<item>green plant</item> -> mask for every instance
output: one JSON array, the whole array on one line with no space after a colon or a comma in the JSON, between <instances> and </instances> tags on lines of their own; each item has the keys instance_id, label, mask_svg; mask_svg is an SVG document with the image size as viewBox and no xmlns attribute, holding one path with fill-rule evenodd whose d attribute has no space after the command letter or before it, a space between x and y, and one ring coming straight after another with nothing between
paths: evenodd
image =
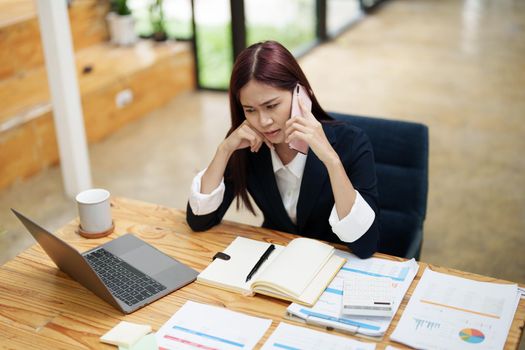
<instances>
[{"instance_id":1,"label":"green plant","mask_svg":"<svg viewBox=\"0 0 525 350\"><path fill-rule=\"evenodd\" d=\"M164 18L163 0L153 0L149 7L149 13L153 31L153 38L157 40L165 40L167 37Z\"/></svg>"},{"instance_id":2,"label":"green plant","mask_svg":"<svg viewBox=\"0 0 525 350\"><path fill-rule=\"evenodd\" d=\"M111 0L111 11L116 13L117 14L122 16L129 15L131 14L131 10L129 8L127 4L127 0Z\"/></svg>"}]
</instances>

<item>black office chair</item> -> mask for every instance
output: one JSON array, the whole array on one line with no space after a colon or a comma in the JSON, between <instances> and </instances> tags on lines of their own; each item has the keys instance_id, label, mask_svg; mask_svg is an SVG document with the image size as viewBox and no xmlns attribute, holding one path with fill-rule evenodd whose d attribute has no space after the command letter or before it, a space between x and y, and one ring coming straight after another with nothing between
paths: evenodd
<instances>
[{"instance_id":1,"label":"black office chair","mask_svg":"<svg viewBox=\"0 0 525 350\"><path fill-rule=\"evenodd\" d=\"M428 129L425 125L417 123L349 115L337 113L329 113L337 120L348 122L365 131L369 137L375 154L380 210L380 238L379 251L385 253L402 257L419 259L423 240L423 225L426 214L428 186Z\"/></svg>"}]
</instances>

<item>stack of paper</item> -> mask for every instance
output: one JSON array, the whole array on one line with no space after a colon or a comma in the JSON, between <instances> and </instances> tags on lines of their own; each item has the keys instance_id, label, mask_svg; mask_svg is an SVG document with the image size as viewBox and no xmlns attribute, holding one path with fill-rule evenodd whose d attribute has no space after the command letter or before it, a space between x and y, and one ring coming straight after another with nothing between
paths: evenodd
<instances>
[{"instance_id":1,"label":"stack of paper","mask_svg":"<svg viewBox=\"0 0 525 350\"><path fill-rule=\"evenodd\" d=\"M156 334L157 343L159 348L168 349L194 348L207 349L252 349L271 325L271 320L254 317L231 311L227 309L189 301L167 321Z\"/></svg>"},{"instance_id":2,"label":"stack of paper","mask_svg":"<svg viewBox=\"0 0 525 350\"><path fill-rule=\"evenodd\" d=\"M277 328L264 345L262 350L274 350L290 349L313 350L325 349L336 350L375 350L375 343L367 343L313 330L303 327L294 326L281 322Z\"/></svg>"},{"instance_id":3,"label":"stack of paper","mask_svg":"<svg viewBox=\"0 0 525 350\"><path fill-rule=\"evenodd\" d=\"M476 349L503 349L519 300L519 292L516 284L501 284L475 281L436 272L426 269L390 339L413 347L425 349L463 349L475 346Z\"/></svg>"},{"instance_id":4,"label":"stack of paper","mask_svg":"<svg viewBox=\"0 0 525 350\"><path fill-rule=\"evenodd\" d=\"M292 319L299 319L311 324L332 328L339 331L363 334L369 336L380 337L385 333L389 326L393 317L370 317L348 316L342 315L343 281L354 276L365 276L377 278L385 278L394 282L394 315L417 272L419 267L414 259L404 262L392 261L378 258L360 259L349 253L341 251L337 251L336 255L343 256L347 261L314 306L310 308L294 303L287 308L287 316Z\"/></svg>"}]
</instances>

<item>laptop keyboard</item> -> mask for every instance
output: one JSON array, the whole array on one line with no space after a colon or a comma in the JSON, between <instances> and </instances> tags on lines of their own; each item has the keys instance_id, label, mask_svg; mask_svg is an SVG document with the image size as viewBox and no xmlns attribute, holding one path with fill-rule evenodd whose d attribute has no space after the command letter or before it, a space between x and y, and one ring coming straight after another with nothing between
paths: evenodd
<instances>
[{"instance_id":1,"label":"laptop keyboard","mask_svg":"<svg viewBox=\"0 0 525 350\"><path fill-rule=\"evenodd\" d=\"M165 289L166 287L130 265L118 257L104 249L100 248L84 256L104 283L117 298L124 302L129 306L136 304Z\"/></svg>"}]
</instances>

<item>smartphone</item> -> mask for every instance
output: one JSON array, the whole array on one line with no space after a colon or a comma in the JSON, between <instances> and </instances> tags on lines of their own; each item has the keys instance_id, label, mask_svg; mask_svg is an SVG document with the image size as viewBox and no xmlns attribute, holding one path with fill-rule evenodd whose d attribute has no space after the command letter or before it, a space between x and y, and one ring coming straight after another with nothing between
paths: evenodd
<instances>
[{"instance_id":1,"label":"smartphone","mask_svg":"<svg viewBox=\"0 0 525 350\"><path fill-rule=\"evenodd\" d=\"M305 106L308 111L311 111L312 103L305 89L301 84L297 84L293 91L292 97L292 101L291 112L290 118L294 116L299 116L303 117L301 113L301 110L299 106L299 101L303 101ZM295 140L289 143L289 147L302 153L306 155L308 151L308 144L301 140Z\"/></svg>"}]
</instances>

